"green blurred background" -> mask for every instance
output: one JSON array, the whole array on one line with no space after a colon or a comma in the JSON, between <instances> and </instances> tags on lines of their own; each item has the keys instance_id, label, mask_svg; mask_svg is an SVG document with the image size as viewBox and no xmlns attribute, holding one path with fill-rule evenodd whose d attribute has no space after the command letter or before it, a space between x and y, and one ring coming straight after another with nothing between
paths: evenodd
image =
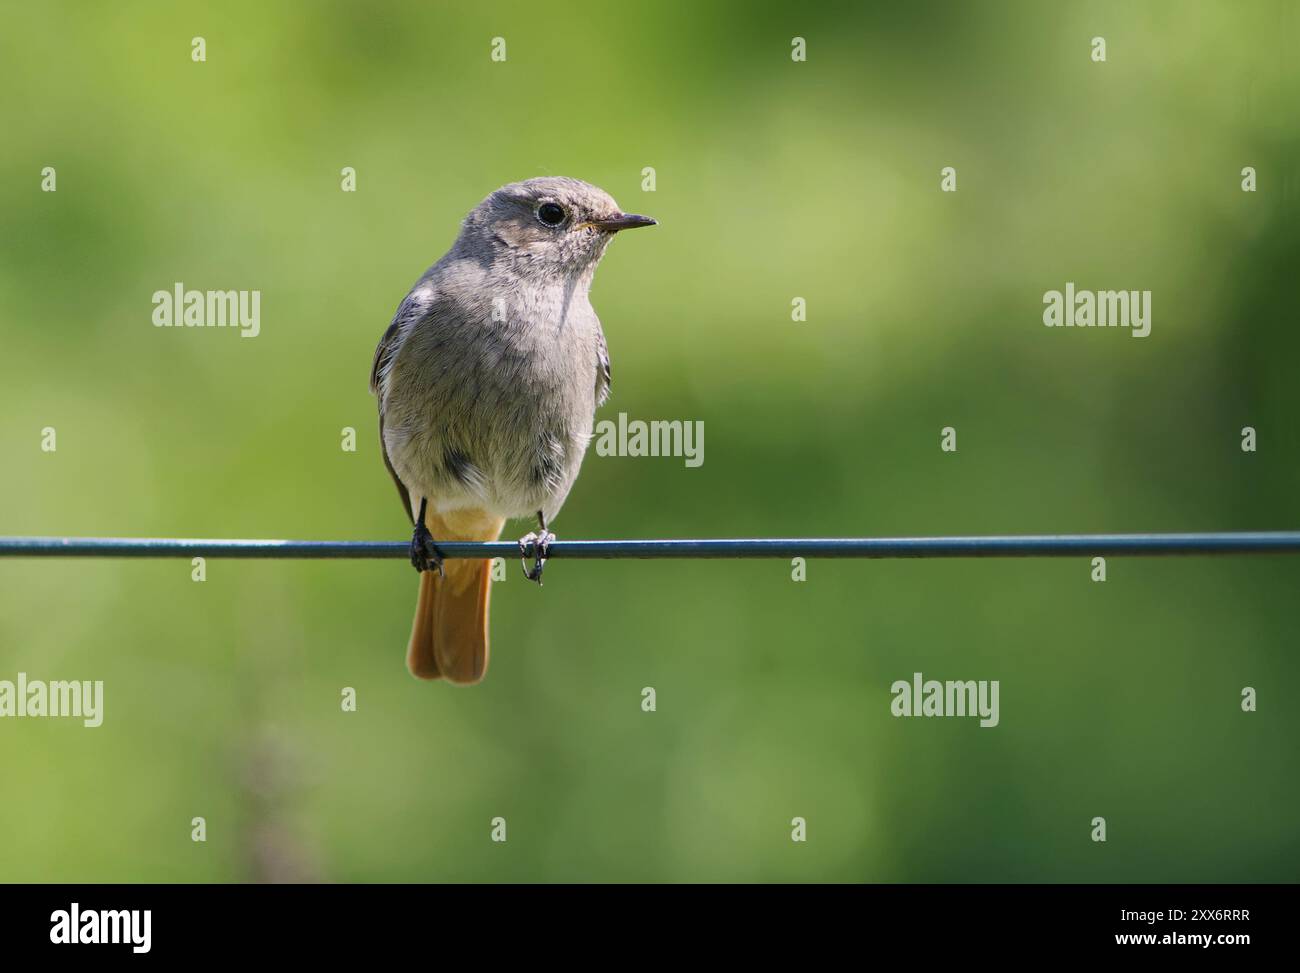
<instances>
[{"instance_id":1,"label":"green blurred background","mask_svg":"<svg viewBox=\"0 0 1300 973\"><path fill-rule=\"evenodd\" d=\"M367 377L374 347L407 287L450 245L462 215L498 184L547 173L583 177L662 224L612 246L592 292L614 357L614 396L600 417L703 419L706 463L591 456L556 526L561 538L1226 530L1300 528L1296 281L1300 257L1295 4L1025 2L976 4L691 4L5 3L0 41L0 534L405 539L409 529L379 456ZM192 582L189 561L0 561L0 678L104 679L106 721L0 720L0 880L73 881L422 880L1243 881L1298 878L1297 559L1110 559L1108 581L1093 584L1088 560L812 561L801 584L785 562L553 562L541 591L511 572L493 593L493 667L473 690L414 681L403 668L417 578L401 561L209 561L207 582ZM179 281L193 288L262 290L262 335L152 327L150 295ZM1153 334L1044 329L1041 295L1065 286L1153 290ZM1001 725L891 717L889 685L918 671L933 679L1000 679ZM1258 453L1240 451L1242 426L1258 428ZM1240 711L1241 687L1258 689L1259 712ZM508 843L489 841L492 817L508 819ZM40 192L41 167L57 167L57 193ZM341 167L356 167L358 192L340 192ZM957 167L958 193L938 191L946 165ZM791 817L807 818L808 842L790 841ZM808 62L791 62L791 37L807 38ZM1240 191L1245 165L1258 168L1259 192ZM945 425L958 429L957 454L938 448ZM40 451L42 427L57 428L57 453ZM340 711L343 686L357 688L358 712ZM190 61L191 37L206 38L207 63ZM508 61L489 60L492 37L506 37ZM808 321L790 321L792 297L807 298ZM209 841L190 841L190 818L202 815ZM342 427L358 429L357 452L340 450ZM1107 38L1107 63L1089 59L1095 35ZM657 192L641 192L642 167L657 169ZM658 712L640 710L645 686L657 689ZM1088 838L1100 814L1110 840Z\"/></svg>"}]
</instances>

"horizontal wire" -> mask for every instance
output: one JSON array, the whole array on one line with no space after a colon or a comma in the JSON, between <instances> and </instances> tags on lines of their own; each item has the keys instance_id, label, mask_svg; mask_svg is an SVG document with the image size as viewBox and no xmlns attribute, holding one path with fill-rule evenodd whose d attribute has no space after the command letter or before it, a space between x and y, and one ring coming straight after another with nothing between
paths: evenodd
<instances>
[{"instance_id":1,"label":"horizontal wire","mask_svg":"<svg viewBox=\"0 0 1300 973\"><path fill-rule=\"evenodd\" d=\"M1270 532L1058 535L868 538L766 538L643 540L558 540L549 545L549 558L598 559L625 558L656 559L793 558L931 558L1214 555L1235 554L1300 553L1300 531ZM24 537L0 537L0 557L155 558L175 557L336 559L408 559L408 541L335 541L236 539ZM434 542L446 558L483 558L520 556L516 542Z\"/></svg>"}]
</instances>

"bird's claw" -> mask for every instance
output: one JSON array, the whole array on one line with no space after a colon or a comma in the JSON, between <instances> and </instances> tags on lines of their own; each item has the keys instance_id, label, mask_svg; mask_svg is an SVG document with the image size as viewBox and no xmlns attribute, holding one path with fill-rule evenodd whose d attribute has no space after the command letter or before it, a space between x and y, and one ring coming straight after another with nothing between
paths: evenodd
<instances>
[{"instance_id":1,"label":"bird's claw","mask_svg":"<svg viewBox=\"0 0 1300 973\"><path fill-rule=\"evenodd\" d=\"M440 576L444 576L442 553L438 549L430 532L424 524L420 523L415 527L410 548L410 561L417 571L436 570Z\"/></svg>"},{"instance_id":2,"label":"bird's claw","mask_svg":"<svg viewBox=\"0 0 1300 973\"><path fill-rule=\"evenodd\" d=\"M535 581L542 587L542 574L549 552L549 544L556 540L556 535L548 530L544 529L539 532L530 532L519 540L519 545L524 576L531 581ZM530 557L535 560L531 570L527 562Z\"/></svg>"}]
</instances>

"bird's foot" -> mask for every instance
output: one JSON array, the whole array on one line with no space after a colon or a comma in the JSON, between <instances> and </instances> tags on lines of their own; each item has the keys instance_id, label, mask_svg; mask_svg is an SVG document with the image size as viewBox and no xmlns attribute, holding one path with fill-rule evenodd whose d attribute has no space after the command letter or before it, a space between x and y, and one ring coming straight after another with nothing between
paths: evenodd
<instances>
[{"instance_id":1,"label":"bird's foot","mask_svg":"<svg viewBox=\"0 0 1300 973\"><path fill-rule=\"evenodd\" d=\"M528 580L537 582L541 587L543 569L549 553L549 544L556 540L556 535L544 527L539 531L531 532L519 539L519 546L521 554L521 562L525 576ZM528 564L528 558L534 558L534 563L531 569Z\"/></svg>"},{"instance_id":2,"label":"bird's foot","mask_svg":"<svg viewBox=\"0 0 1300 973\"><path fill-rule=\"evenodd\" d=\"M442 553L438 549L429 530L421 521L414 530L410 548L410 561L417 571L422 572L429 570L436 570L440 576L444 576Z\"/></svg>"}]
</instances>

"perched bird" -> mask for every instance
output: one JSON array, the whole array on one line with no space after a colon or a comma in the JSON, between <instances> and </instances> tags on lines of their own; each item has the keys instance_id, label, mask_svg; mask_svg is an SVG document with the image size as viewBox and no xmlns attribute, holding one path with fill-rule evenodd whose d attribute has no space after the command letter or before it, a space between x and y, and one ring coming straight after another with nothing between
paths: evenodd
<instances>
[{"instance_id":1,"label":"perched bird","mask_svg":"<svg viewBox=\"0 0 1300 973\"><path fill-rule=\"evenodd\" d=\"M611 375L606 341L587 295L597 266L615 232L656 224L652 218L622 212L610 194L572 178L536 178L498 188L469 213L452 248L417 281L398 308L374 355L370 388L378 398L380 439L385 461L414 525L410 559L420 574L419 596L406 661L416 677L471 684L481 680L487 667L490 560L453 559L444 564L437 541L496 541L508 517L536 517L539 529L519 540L527 578L539 581L553 534L548 529L574 482L592 434L595 410L609 394Z\"/></svg>"}]
</instances>

